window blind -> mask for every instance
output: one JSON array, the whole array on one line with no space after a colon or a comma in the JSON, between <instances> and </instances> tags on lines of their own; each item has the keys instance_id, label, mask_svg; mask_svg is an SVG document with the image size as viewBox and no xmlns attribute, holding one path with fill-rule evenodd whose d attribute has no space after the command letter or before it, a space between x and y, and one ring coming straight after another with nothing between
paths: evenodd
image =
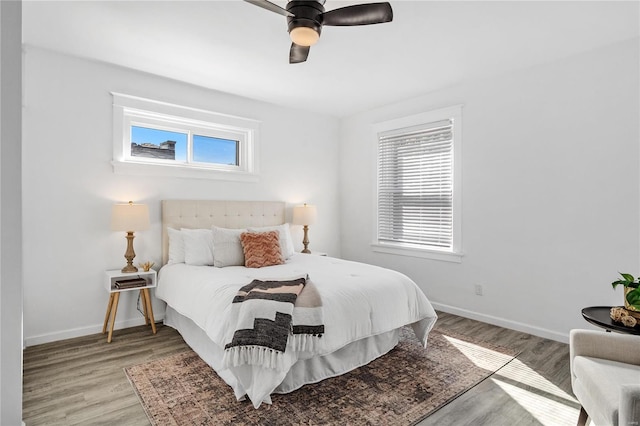
<instances>
[{"instance_id":1,"label":"window blind","mask_svg":"<svg viewBox=\"0 0 640 426\"><path fill-rule=\"evenodd\" d=\"M405 129L379 134L378 157L378 240L382 243L390 243L443 250L452 249L453 237L453 120L445 120Z\"/></svg>"}]
</instances>

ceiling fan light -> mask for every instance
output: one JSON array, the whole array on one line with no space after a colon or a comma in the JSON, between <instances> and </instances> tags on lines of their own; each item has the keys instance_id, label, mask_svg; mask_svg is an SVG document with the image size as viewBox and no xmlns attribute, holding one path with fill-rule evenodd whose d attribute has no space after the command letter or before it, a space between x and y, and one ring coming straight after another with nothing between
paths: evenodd
<instances>
[{"instance_id":1,"label":"ceiling fan light","mask_svg":"<svg viewBox=\"0 0 640 426\"><path fill-rule=\"evenodd\" d=\"M315 44L319 39L319 33L312 28L308 27L301 26L294 28L290 31L290 37L292 42L300 46L311 46Z\"/></svg>"}]
</instances>

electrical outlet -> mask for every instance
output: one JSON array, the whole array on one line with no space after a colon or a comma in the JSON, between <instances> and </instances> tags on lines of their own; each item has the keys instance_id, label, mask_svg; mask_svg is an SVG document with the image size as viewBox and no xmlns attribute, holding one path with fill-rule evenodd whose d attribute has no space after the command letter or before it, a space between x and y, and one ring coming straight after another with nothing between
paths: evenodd
<instances>
[{"instance_id":1,"label":"electrical outlet","mask_svg":"<svg viewBox=\"0 0 640 426\"><path fill-rule=\"evenodd\" d=\"M483 286L480 284L476 284L475 287L475 294L479 296L482 296L483 294Z\"/></svg>"}]
</instances>

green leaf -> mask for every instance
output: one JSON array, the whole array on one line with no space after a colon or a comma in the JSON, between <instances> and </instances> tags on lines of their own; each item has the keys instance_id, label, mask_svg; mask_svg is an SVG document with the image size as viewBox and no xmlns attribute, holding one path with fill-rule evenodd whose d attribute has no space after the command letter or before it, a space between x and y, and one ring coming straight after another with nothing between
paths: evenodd
<instances>
[{"instance_id":1,"label":"green leaf","mask_svg":"<svg viewBox=\"0 0 640 426\"><path fill-rule=\"evenodd\" d=\"M636 289L632 291L631 291L626 295L626 299L629 305L634 307L636 309L640 310L640 290Z\"/></svg>"},{"instance_id":2,"label":"green leaf","mask_svg":"<svg viewBox=\"0 0 640 426\"><path fill-rule=\"evenodd\" d=\"M639 311L640 311L640 303L635 303L637 304L629 304L629 306L634 308Z\"/></svg>"},{"instance_id":3,"label":"green leaf","mask_svg":"<svg viewBox=\"0 0 640 426\"><path fill-rule=\"evenodd\" d=\"M620 280L616 281L611 283L614 290L618 285L623 285L625 288L628 284L628 281Z\"/></svg>"},{"instance_id":4,"label":"green leaf","mask_svg":"<svg viewBox=\"0 0 640 426\"><path fill-rule=\"evenodd\" d=\"M635 281L635 279L632 275L625 273L620 273L620 274L627 282L631 283Z\"/></svg>"},{"instance_id":5,"label":"green leaf","mask_svg":"<svg viewBox=\"0 0 640 426\"><path fill-rule=\"evenodd\" d=\"M627 302L637 308L640 308L640 290L636 289L627 293L626 298Z\"/></svg>"}]
</instances>

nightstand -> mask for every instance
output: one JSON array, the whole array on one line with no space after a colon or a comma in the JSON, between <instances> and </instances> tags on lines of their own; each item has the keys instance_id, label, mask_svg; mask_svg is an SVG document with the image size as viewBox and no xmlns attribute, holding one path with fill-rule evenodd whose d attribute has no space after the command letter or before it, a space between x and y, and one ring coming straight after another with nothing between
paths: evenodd
<instances>
[{"instance_id":1,"label":"nightstand","mask_svg":"<svg viewBox=\"0 0 640 426\"><path fill-rule=\"evenodd\" d=\"M323 256L327 256L329 255L325 252L321 252L311 251L311 253L308 253L312 255Z\"/></svg>"},{"instance_id":2,"label":"nightstand","mask_svg":"<svg viewBox=\"0 0 640 426\"><path fill-rule=\"evenodd\" d=\"M105 272L105 287L110 295L104 321L102 333L105 334L109 324L109 329L107 343L111 342L120 294L122 292L139 290L142 303L146 325L151 325L153 334L156 334L156 328L153 313L149 289L157 287L157 274L155 270L151 270L147 272L124 273L119 270L109 270ZM139 278L147 282L145 284L131 281Z\"/></svg>"}]
</instances>

